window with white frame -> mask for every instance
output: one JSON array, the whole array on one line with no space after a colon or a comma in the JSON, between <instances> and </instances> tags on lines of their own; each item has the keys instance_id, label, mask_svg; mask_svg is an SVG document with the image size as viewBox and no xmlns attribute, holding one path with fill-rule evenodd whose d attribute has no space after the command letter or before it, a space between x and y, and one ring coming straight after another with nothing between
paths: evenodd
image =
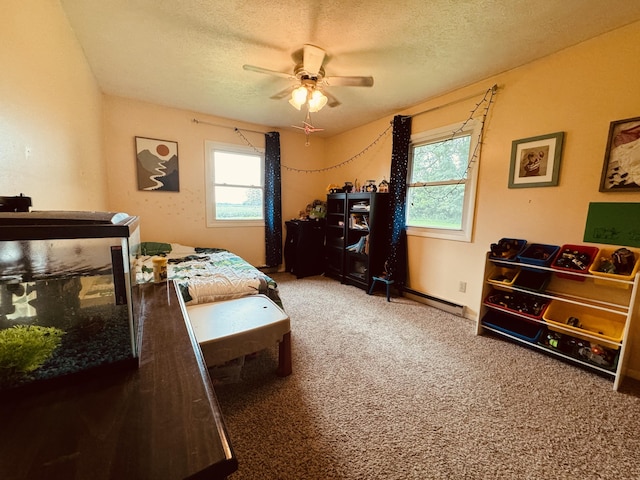
<instances>
[{"instance_id":1,"label":"window with white frame","mask_svg":"<svg viewBox=\"0 0 640 480\"><path fill-rule=\"evenodd\" d=\"M481 130L481 123L477 121L468 121L463 123L437 129L413 135L411 139L410 162L407 189L407 201L406 216L407 234L471 242L479 155L479 137Z\"/></svg>"},{"instance_id":2,"label":"window with white frame","mask_svg":"<svg viewBox=\"0 0 640 480\"><path fill-rule=\"evenodd\" d=\"M207 226L264 226L264 151L255 148L211 142L206 142L206 162Z\"/></svg>"}]
</instances>

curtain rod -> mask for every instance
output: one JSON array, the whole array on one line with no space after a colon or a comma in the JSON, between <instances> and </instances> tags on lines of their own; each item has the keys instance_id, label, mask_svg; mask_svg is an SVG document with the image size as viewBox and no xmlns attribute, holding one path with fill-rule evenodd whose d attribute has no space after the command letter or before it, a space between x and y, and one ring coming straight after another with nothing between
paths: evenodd
<instances>
[{"instance_id":1,"label":"curtain rod","mask_svg":"<svg viewBox=\"0 0 640 480\"><path fill-rule=\"evenodd\" d=\"M260 131L248 129L234 127L226 125L217 124L209 122L199 120L193 117L192 122L198 124L204 124L212 126L226 128L234 130L241 130L246 132L250 132L254 133L263 134L263 135L271 132Z\"/></svg>"},{"instance_id":2,"label":"curtain rod","mask_svg":"<svg viewBox=\"0 0 640 480\"><path fill-rule=\"evenodd\" d=\"M483 90L483 91L475 93L460 99L454 100L445 104L444 104L413 114L407 116L414 117L428 113L458 103L462 102L481 95L485 94L488 90ZM495 93L498 88L497 84L494 84L490 89Z\"/></svg>"}]
</instances>

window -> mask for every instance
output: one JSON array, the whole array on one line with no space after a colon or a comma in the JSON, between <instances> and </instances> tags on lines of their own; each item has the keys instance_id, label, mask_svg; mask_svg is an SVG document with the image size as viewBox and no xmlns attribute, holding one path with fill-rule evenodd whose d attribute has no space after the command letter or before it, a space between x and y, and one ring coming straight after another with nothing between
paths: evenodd
<instances>
[{"instance_id":1,"label":"window","mask_svg":"<svg viewBox=\"0 0 640 480\"><path fill-rule=\"evenodd\" d=\"M438 129L412 136L411 155L407 192L407 203L406 216L407 234L464 241L471 241L479 155L478 143L481 123L467 122Z\"/></svg>"},{"instance_id":2,"label":"window","mask_svg":"<svg viewBox=\"0 0 640 480\"><path fill-rule=\"evenodd\" d=\"M234 145L229 145L212 142L206 142L207 160L206 166L207 216L207 226L264 226L264 210L263 206L264 190L264 152L257 151L253 148Z\"/></svg>"}]
</instances>

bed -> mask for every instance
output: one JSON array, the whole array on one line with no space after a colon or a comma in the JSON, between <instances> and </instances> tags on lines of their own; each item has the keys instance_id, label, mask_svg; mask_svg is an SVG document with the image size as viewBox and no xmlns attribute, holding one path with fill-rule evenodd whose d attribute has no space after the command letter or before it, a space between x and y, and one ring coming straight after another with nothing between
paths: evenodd
<instances>
[{"instance_id":1,"label":"bed","mask_svg":"<svg viewBox=\"0 0 640 480\"><path fill-rule=\"evenodd\" d=\"M273 279L250 264L239 256L225 249L186 246L174 243L143 242L135 266L136 283L148 283L154 281L153 266L153 259L159 256L167 257L167 278L175 281L186 305L192 305L233 299L255 294L264 294L282 308L277 285Z\"/></svg>"}]
</instances>

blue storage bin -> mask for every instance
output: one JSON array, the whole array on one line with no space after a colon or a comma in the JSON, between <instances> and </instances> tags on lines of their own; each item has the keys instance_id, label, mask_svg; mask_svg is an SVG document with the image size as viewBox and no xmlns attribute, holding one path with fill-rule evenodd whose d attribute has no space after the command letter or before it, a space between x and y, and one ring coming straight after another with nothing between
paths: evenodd
<instances>
[{"instance_id":1,"label":"blue storage bin","mask_svg":"<svg viewBox=\"0 0 640 480\"><path fill-rule=\"evenodd\" d=\"M522 263L546 267L550 267L560 249L560 246L535 243L528 245L517 257L519 262Z\"/></svg>"},{"instance_id":2,"label":"blue storage bin","mask_svg":"<svg viewBox=\"0 0 640 480\"><path fill-rule=\"evenodd\" d=\"M490 251L490 259L515 262L519 254L523 252L527 244L527 241L522 239L502 238L496 244L492 244ZM500 254L494 253L494 245L502 245L504 244L510 244L511 248L505 251Z\"/></svg>"},{"instance_id":3,"label":"blue storage bin","mask_svg":"<svg viewBox=\"0 0 640 480\"><path fill-rule=\"evenodd\" d=\"M537 343L541 336L544 329L541 324L532 322L497 311L493 310L489 310L482 320L483 324L496 330L513 336L524 341L532 343Z\"/></svg>"}]
</instances>

